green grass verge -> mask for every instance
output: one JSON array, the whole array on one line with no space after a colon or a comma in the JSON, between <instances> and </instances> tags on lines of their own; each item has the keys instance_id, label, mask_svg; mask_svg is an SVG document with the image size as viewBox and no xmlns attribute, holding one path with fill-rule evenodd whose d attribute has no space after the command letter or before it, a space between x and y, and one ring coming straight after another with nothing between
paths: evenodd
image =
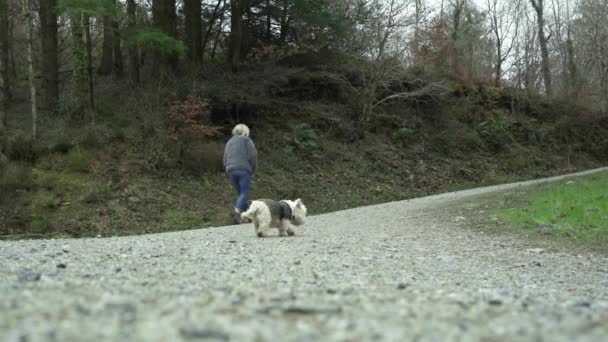
<instances>
[{"instance_id":1,"label":"green grass verge","mask_svg":"<svg viewBox=\"0 0 608 342\"><path fill-rule=\"evenodd\" d=\"M512 208L501 209L497 212L499 217L523 228L541 229L545 232L582 240L608 240L608 173L602 173L576 179L564 181L558 183L546 185L527 194L523 202Z\"/></svg>"}]
</instances>

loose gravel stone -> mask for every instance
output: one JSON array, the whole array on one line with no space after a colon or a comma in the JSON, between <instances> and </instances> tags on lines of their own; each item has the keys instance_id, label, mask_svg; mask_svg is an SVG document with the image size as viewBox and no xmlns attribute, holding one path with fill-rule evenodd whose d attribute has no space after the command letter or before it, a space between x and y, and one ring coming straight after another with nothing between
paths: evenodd
<instances>
[{"instance_id":1,"label":"loose gravel stone","mask_svg":"<svg viewBox=\"0 0 608 342\"><path fill-rule=\"evenodd\" d=\"M230 339L228 334L224 332L217 329L212 328L203 326L188 326L180 329L181 336L187 340L206 340L227 341Z\"/></svg>"},{"instance_id":2,"label":"loose gravel stone","mask_svg":"<svg viewBox=\"0 0 608 342\"><path fill-rule=\"evenodd\" d=\"M17 278L19 282L35 282L40 280L41 278L41 274L37 272L27 271L25 271L18 274Z\"/></svg>"},{"instance_id":3,"label":"loose gravel stone","mask_svg":"<svg viewBox=\"0 0 608 342\"><path fill-rule=\"evenodd\" d=\"M406 283L400 283L397 285L397 289L402 290L406 289L409 285Z\"/></svg>"},{"instance_id":4,"label":"loose gravel stone","mask_svg":"<svg viewBox=\"0 0 608 342\"><path fill-rule=\"evenodd\" d=\"M290 306L283 309L283 312L289 314L311 315L318 314L333 314L342 312L342 308L335 306L309 306L293 305L295 306Z\"/></svg>"}]
</instances>

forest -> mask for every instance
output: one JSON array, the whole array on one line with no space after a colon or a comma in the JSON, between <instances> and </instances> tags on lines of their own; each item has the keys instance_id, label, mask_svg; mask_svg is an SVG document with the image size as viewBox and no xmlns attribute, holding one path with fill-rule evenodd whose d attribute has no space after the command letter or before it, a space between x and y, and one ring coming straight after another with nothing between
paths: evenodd
<instances>
[{"instance_id":1,"label":"forest","mask_svg":"<svg viewBox=\"0 0 608 342\"><path fill-rule=\"evenodd\" d=\"M0 238L118 235L165 231L225 224L233 193L222 174L222 149L234 123L248 123L260 152L260 171L254 179L254 195L277 198L303 197L316 213L470 187L553 174L606 165L608 153L608 0L54 0L0 0Z\"/></svg>"}]
</instances>

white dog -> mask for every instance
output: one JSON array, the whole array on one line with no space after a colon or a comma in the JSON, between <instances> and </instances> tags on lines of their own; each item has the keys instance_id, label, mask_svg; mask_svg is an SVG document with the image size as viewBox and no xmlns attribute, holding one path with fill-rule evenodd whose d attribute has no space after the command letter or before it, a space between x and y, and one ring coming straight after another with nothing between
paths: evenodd
<instances>
[{"instance_id":1,"label":"white dog","mask_svg":"<svg viewBox=\"0 0 608 342\"><path fill-rule=\"evenodd\" d=\"M299 226L304 224L304 220L308 211L300 198L294 201L288 200L276 201L267 199L253 200L248 210L241 214L241 222L253 222L256 235L260 237L268 236L269 228L278 228L280 236L291 236L295 235L292 225Z\"/></svg>"}]
</instances>

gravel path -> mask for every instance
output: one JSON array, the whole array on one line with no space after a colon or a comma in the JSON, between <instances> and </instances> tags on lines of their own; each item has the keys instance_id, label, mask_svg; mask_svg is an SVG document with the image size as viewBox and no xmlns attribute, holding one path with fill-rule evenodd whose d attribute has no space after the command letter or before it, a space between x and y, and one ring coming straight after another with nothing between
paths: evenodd
<instances>
[{"instance_id":1,"label":"gravel path","mask_svg":"<svg viewBox=\"0 0 608 342\"><path fill-rule=\"evenodd\" d=\"M131 237L67 240L0 241L0 339L10 341L199 341L370 341L447 341L451 340L496 341L528 340L565 341L608 341L608 257L543 251L516 237L485 235L466 227L466 220L452 217L443 209L471 196L519 186L525 183L519 183L447 194L350 210L312 217L294 238L256 238L250 225L235 226Z\"/></svg>"}]
</instances>

